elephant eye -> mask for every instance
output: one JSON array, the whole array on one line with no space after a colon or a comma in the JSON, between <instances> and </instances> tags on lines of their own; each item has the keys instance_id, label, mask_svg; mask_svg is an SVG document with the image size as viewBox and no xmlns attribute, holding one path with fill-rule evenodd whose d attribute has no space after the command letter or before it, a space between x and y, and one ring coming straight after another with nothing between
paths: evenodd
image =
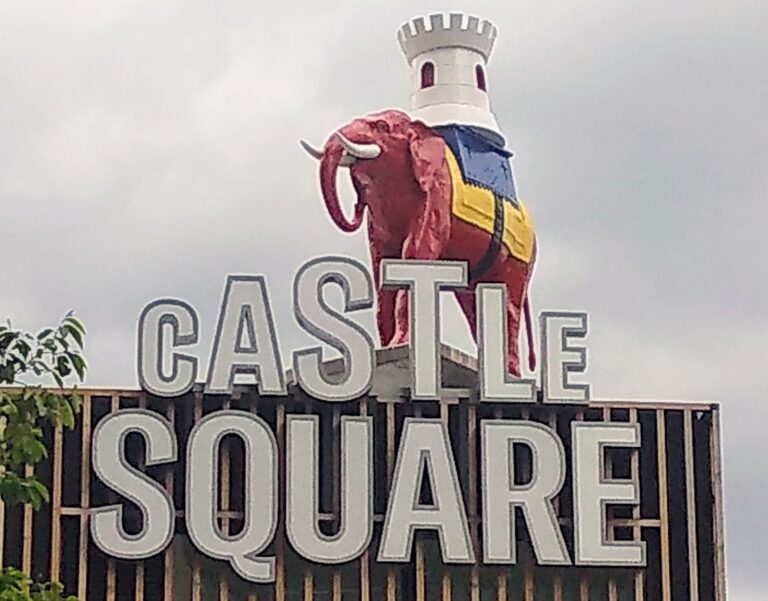
<instances>
[{"instance_id":1,"label":"elephant eye","mask_svg":"<svg viewBox=\"0 0 768 601\"><path fill-rule=\"evenodd\" d=\"M387 133L391 132L390 131L390 124L385 121L376 121L373 125L374 129L375 129L380 132Z\"/></svg>"}]
</instances>

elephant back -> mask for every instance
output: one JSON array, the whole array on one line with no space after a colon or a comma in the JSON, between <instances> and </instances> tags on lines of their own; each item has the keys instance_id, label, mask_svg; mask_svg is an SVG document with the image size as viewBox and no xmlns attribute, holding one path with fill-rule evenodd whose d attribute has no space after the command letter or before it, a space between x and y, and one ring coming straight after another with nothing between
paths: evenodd
<instances>
[{"instance_id":1,"label":"elephant back","mask_svg":"<svg viewBox=\"0 0 768 601\"><path fill-rule=\"evenodd\" d=\"M456 218L479 228L486 232L491 236L500 236L500 241L512 256L526 264L532 262L535 236L533 225L523 204L520 200L511 195L503 195L490 186L480 184L466 176L459 161L450 144L446 144L446 160L450 176L452 192L452 213ZM510 172L508 158L505 158L507 168ZM495 181L502 181L503 177L497 177Z\"/></svg>"}]
</instances>

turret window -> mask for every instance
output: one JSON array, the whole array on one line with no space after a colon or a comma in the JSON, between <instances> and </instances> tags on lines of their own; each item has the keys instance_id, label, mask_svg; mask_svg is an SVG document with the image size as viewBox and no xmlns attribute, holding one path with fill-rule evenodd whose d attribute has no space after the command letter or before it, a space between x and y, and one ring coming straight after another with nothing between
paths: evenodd
<instances>
[{"instance_id":1,"label":"turret window","mask_svg":"<svg viewBox=\"0 0 768 601\"><path fill-rule=\"evenodd\" d=\"M476 84L479 89L486 92L486 84L485 73L481 65L477 65L475 70L476 74Z\"/></svg>"},{"instance_id":2,"label":"turret window","mask_svg":"<svg viewBox=\"0 0 768 601\"><path fill-rule=\"evenodd\" d=\"M434 72L435 70L433 62L425 62L421 68L421 87L422 89L431 87L435 85L434 78Z\"/></svg>"}]
</instances>

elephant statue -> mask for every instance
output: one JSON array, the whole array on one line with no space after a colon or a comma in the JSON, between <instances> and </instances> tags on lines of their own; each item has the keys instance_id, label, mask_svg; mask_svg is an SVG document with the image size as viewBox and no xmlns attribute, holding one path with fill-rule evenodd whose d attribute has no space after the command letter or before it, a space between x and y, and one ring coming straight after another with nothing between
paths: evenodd
<instances>
[{"instance_id":1,"label":"elephant statue","mask_svg":"<svg viewBox=\"0 0 768 601\"><path fill-rule=\"evenodd\" d=\"M362 226L366 212L369 247L377 295L377 326L382 347L408 343L409 326L406 290L382 289L380 285L380 262L386 258L421 260L459 260L468 262L470 273L469 288L455 292L458 302L476 339L475 287L481 282L500 283L506 287L507 309L508 371L520 377L518 334L523 311L526 319L530 369L535 367L527 289L535 263L536 244L533 228L523 205L516 199L505 198L485 187L464 180L458 158L442 132L397 110L388 110L355 119L332 133L322 149L316 149L302 140L302 146L319 161L320 186L330 219L344 232L353 233ZM345 216L335 185L339 167L348 168L357 199L351 219ZM503 161L509 171L508 152Z\"/></svg>"}]
</instances>

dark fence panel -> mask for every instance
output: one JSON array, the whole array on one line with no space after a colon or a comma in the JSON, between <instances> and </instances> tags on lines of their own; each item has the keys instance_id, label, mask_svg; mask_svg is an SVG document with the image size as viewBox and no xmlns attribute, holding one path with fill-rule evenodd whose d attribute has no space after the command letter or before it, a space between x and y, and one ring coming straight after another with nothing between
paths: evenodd
<instances>
[{"instance_id":1,"label":"dark fence panel","mask_svg":"<svg viewBox=\"0 0 768 601\"><path fill-rule=\"evenodd\" d=\"M400 398L369 398L341 405L317 402L296 393L286 398L264 398L243 387L230 397L204 395L198 391L173 401L148 397L140 391L87 391L77 429L46 433L50 456L37 471L51 491L51 505L35 516L30 507L0 508L0 557L4 565L16 565L32 576L60 580L83 601L199 600L277 601L433 601L571 600L576 601L725 601L724 588L719 426L718 410L715 406L673 403L597 402L588 408L479 404L469 399L445 398L439 402L412 403ZM280 450L284 449L286 414L309 413L321 415L321 530L332 533L339 525L339 432L341 415L370 415L374 416L375 500L375 534L371 547L360 559L341 566L321 566L305 561L292 550L284 534L284 495L280 486L280 523L274 544L266 551L277 556L277 579L273 585L252 586L238 578L225 563L208 559L193 549L186 536L184 522L184 463L150 469L149 474L167 487L177 507L176 537L163 555L141 562L125 562L106 557L89 541L88 508L120 501L91 474L89 452L93 427L111 411L137 406L161 413L172 422L179 438L179 456L184 458L189 431L203 415L231 407L251 411L265 419L276 434ZM436 537L429 533L418 533L411 563L379 565L375 561L401 428L406 416L434 417L447 424L462 486L476 556L481 557L481 525L479 483L479 422L485 419L531 419L555 429L570 453L570 423L574 420L639 422L642 428L643 449L610 452L607 467L616 477L640 477L642 498L638 508L609 508L609 535L617 540L646 540L648 547L648 567L642 570L583 568L556 569L536 566L525 527L518 527L520 546L518 566L443 566ZM222 442L218 519L222 530L236 532L243 524L243 445L228 437ZM571 469L555 505L566 540L571 546ZM144 451L141 441L130 440L128 458L136 463ZM131 529L141 527L139 514L127 504L125 513ZM284 483L284 461L280 461L279 478ZM521 455L519 470L530 469Z\"/></svg>"}]
</instances>

